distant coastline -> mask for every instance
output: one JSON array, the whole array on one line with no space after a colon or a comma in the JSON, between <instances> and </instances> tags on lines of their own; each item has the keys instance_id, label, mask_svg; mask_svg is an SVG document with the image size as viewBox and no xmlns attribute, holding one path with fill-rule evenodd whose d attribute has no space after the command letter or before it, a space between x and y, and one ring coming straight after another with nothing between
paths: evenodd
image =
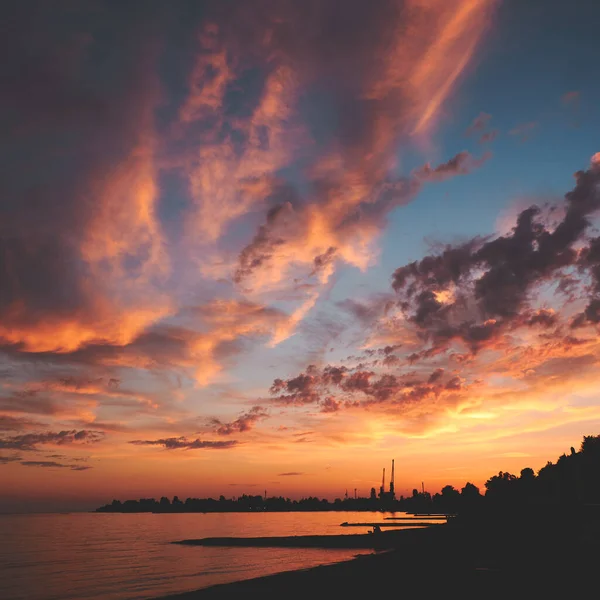
<instances>
[{"instance_id":1,"label":"distant coastline","mask_svg":"<svg viewBox=\"0 0 600 600\"><path fill-rule=\"evenodd\" d=\"M96 512L136 513L141 512L164 513L200 513L231 512L314 512L337 511L380 511L393 512L406 510L406 503L404 499L382 502L368 498L337 499L332 502L314 497L310 497L299 500L292 500L288 498L255 496L243 495L235 499L227 499L222 496L218 499L208 498L201 499L191 498L181 502L176 495L172 501L165 497L159 501L152 499L128 500L122 503L117 500L110 504L97 508Z\"/></svg>"},{"instance_id":2,"label":"distant coastline","mask_svg":"<svg viewBox=\"0 0 600 600\"><path fill-rule=\"evenodd\" d=\"M236 498L227 499L222 495L218 498L187 498L184 502L175 495L171 501L168 497L120 501L115 499L110 504L97 508L95 512L116 513L192 513L235 512L285 512L364 511L404 512L430 514L471 514L496 507L555 505L578 505L600 503L600 435L583 437L579 451L572 447L569 454L562 454L555 463L549 462L536 473L530 468L523 468L519 476L502 471L488 479L485 484L485 495L476 486L467 482L460 491L449 484L433 496L426 491L413 490L412 496L396 499L392 489L388 492L381 488L378 497L373 487L369 498L337 498L332 502L312 496L297 501L286 498L244 494Z\"/></svg>"}]
</instances>

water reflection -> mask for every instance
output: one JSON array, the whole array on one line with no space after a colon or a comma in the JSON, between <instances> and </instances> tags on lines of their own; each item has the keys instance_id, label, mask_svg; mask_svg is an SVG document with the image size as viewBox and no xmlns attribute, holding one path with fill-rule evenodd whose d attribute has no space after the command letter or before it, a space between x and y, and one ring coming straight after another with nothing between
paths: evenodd
<instances>
[{"instance_id":1,"label":"water reflection","mask_svg":"<svg viewBox=\"0 0 600 600\"><path fill-rule=\"evenodd\" d=\"M295 535L359 533L363 530L340 528L339 524L345 520L380 521L382 513L327 513L318 513L140 514L5 515L0 517L0 598L7 600L71 600L85 598L128 600L202 588L207 586L348 559L357 554L357 550L186 547L170 544L174 540L198 537Z\"/></svg>"}]
</instances>

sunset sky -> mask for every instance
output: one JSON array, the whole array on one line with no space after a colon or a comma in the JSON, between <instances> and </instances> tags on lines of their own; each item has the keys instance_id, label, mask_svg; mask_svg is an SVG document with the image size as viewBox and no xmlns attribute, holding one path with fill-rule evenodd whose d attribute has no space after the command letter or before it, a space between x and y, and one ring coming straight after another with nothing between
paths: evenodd
<instances>
[{"instance_id":1,"label":"sunset sky","mask_svg":"<svg viewBox=\"0 0 600 600\"><path fill-rule=\"evenodd\" d=\"M389 0L25 1L2 3L2 51L0 221L0 511L90 509L116 498L236 496L243 494L342 497L346 489L366 496L395 458L397 494L407 494L423 482L432 494L445 485L483 484L494 472L538 468L600 430L600 110L599 3L595 0Z\"/></svg>"}]
</instances>

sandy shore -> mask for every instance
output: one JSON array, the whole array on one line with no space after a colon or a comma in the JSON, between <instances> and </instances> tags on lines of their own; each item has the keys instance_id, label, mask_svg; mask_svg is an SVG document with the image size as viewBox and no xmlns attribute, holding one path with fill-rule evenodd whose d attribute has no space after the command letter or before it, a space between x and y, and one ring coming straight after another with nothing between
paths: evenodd
<instances>
[{"instance_id":1,"label":"sandy shore","mask_svg":"<svg viewBox=\"0 0 600 600\"><path fill-rule=\"evenodd\" d=\"M584 593L588 586L597 590L596 574L600 557L600 537L597 530L566 519L560 523L530 522L525 519L517 523L508 519L504 522L444 525L428 529L400 531L396 549L335 564L248 580L165 597L171 600L183 600L244 597L265 599L310 597L369 598L374 595L412 593L424 598L456 597L482 598L572 598Z\"/></svg>"}]
</instances>

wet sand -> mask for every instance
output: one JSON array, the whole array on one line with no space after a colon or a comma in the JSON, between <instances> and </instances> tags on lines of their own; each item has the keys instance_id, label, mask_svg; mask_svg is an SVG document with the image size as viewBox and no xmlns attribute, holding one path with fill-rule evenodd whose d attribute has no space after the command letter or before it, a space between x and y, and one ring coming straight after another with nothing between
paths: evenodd
<instances>
[{"instance_id":1,"label":"wet sand","mask_svg":"<svg viewBox=\"0 0 600 600\"><path fill-rule=\"evenodd\" d=\"M508 518L492 522L456 523L428 528L394 532L396 538L395 549L357 558L345 562L216 586L196 591L165 597L171 600L202 600L243 597L267 599L274 598L370 598L376 595L413 593L422 598L458 597L467 598L572 598L584 593L590 587L597 592L597 566L600 559L600 528L566 516L560 523L535 520Z\"/></svg>"}]
</instances>

